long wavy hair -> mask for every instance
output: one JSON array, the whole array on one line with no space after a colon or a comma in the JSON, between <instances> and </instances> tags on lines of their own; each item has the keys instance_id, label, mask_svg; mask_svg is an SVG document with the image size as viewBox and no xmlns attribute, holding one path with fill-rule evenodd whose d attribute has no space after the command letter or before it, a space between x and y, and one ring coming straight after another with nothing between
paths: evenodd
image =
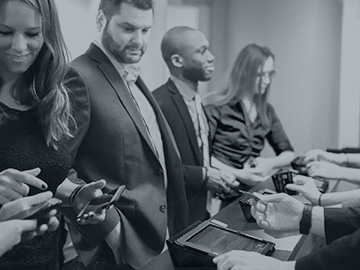
<instances>
[{"instance_id":1,"label":"long wavy hair","mask_svg":"<svg viewBox=\"0 0 360 270\"><path fill-rule=\"evenodd\" d=\"M33 106L37 108L37 117L45 136L45 141L47 145L57 149L56 143L62 139L72 137L71 129L76 126L73 118L71 114L71 108L69 99L68 90L63 83L67 68L67 64L69 59L69 54L62 35L56 6L53 0L14 0L25 3L39 13L42 19L42 31L44 43L37 57L34 62L27 71L20 75L11 90L13 97L23 105ZM8 2L13 0L0 0L0 9Z\"/></svg>"},{"instance_id":2,"label":"long wavy hair","mask_svg":"<svg viewBox=\"0 0 360 270\"><path fill-rule=\"evenodd\" d=\"M263 126L269 126L269 121L266 112L267 102L269 90L271 83L268 86L264 94L255 94L261 82L259 79L259 84L256 83L259 71L262 71L265 61L270 57L275 60L274 54L266 47L263 47L256 44L250 44L241 50L230 72L230 76L224 86L218 91L213 91L204 97L204 105L222 106L227 105L232 106L242 101L244 96L248 96L253 97L253 101L260 117Z\"/></svg>"}]
</instances>

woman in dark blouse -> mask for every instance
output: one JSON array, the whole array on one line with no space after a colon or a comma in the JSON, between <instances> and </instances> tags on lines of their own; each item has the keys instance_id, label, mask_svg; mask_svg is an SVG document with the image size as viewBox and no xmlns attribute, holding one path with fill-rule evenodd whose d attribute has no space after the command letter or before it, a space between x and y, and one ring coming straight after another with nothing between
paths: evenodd
<instances>
[{"instance_id":1,"label":"woman in dark blouse","mask_svg":"<svg viewBox=\"0 0 360 270\"><path fill-rule=\"evenodd\" d=\"M272 79L275 74L274 65L274 56L268 48L259 46L251 43L240 52L232 69L229 80L222 91L210 93L204 100L206 111L209 118L212 142L212 165L227 170L236 175L238 179L247 184L253 185L268 178L275 169L289 164L294 157L293 149L281 123L274 109L267 101L269 91ZM265 145L266 138L278 156L267 158L259 157Z\"/></svg>"},{"instance_id":2,"label":"woman in dark blouse","mask_svg":"<svg viewBox=\"0 0 360 270\"><path fill-rule=\"evenodd\" d=\"M0 158L0 206L28 195L38 194L45 189L51 190L53 194L58 193L60 184L69 191L79 187L66 179L71 165L71 159L66 140L72 136L71 128L76 126L72 119L70 101L68 91L63 82L67 67L66 47L61 32L54 0L0 0ZM57 270L60 266L60 247L58 231L50 230L35 238L22 242L0 258L0 270L34 269L39 270ZM76 206L80 205L80 199L92 196L98 190L89 184L78 189L81 195L76 197ZM62 201L65 205L67 200Z\"/></svg>"}]
</instances>

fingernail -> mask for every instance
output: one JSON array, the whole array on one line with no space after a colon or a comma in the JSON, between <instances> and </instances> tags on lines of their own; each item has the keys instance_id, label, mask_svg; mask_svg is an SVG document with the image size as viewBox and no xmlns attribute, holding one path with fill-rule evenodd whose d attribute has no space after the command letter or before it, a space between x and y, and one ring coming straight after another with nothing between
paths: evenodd
<instances>
[{"instance_id":1,"label":"fingernail","mask_svg":"<svg viewBox=\"0 0 360 270\"><path fill-rule=\"evenodd\" d=\"M41 187L44 191L45 190L48 188L47 185L43 184L42 183Z\"/></svg>"}]
</instances>

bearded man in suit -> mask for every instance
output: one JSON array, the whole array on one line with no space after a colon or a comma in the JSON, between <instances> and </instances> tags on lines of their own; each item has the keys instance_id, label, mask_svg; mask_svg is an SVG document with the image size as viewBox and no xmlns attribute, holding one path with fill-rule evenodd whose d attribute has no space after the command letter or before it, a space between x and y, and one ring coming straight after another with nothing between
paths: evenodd
<instances>
[{"instance_id":1,"label":"bearded man in suit","mask_svg":"<svg viewBox=\"0 0 360 270\"><path fill-rule=\"evenodd\" d=\"M100 36L90 45L89 49L70 64L67 85L74 97L74 113L77 124L77 133L70 145L74 160L74 165L79 177L87 182L91 182L95 179L105 179L107 183L104 191L112 190L123 184L127 188L118 202L107 211L105 221L96 225L75 226L79 231L82 239L77 242L73 234L73 241L83 263L89 267L96 265L97 269L139 269L163 251L166 238L187 226L187 205L180 157L170 129L158 105L142 80L138 75L138 64L146 49L153 21L153 4L151 0L101 0L96 21Z\"/></svg>"}]
</instances>

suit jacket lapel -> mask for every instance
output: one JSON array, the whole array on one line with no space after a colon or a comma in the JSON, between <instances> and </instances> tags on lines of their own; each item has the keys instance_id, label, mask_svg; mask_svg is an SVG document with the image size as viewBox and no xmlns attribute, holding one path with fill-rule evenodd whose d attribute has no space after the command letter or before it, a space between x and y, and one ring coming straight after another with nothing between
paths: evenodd
<instances>
[{"instance_id":1,"label":"suit jacket lapel","mask_svg":"<svg viewBox=\"0 0 360 270\"><path fill-rule=\"evenodd\" d=\"M92 43L87 53L91 58L99 62L98 66L100 70L108 81L118 96L121 103L128 113L130 117L141 134L153 152L156 157L153 147L141 117L140 113L136 107L132 98L124 82L119 74L110 61L102 51L95 45Z\"/></svg>"},{"instance_id":2,"label":"suit jacket lapel","mask_svg":"<svg viewBox=\"0 0 360 270\"><path fill-rule=\"evenodd\" d=\"M201 154L197 140L195 129L190 115L187 107L182 97L174 84L170 79L167 83L167 87L168 87L171 98L175 104L175 108L178 110L181 117L186 127L186 130L190 143L191 146L199 164L202 164L202 158Z\"/></svg>"}]
</instances>

